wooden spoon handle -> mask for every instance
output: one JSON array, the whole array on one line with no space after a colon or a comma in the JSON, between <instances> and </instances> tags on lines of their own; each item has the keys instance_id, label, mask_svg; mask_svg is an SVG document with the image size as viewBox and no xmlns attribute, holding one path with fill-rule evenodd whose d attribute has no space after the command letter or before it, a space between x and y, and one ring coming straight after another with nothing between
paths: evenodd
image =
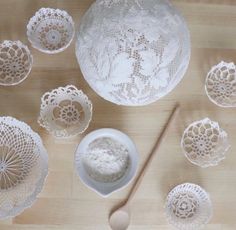
<instances>
[{"instance_id":1,"label":"wooden spoon handle","mask_svg":"<svg viewBox=\"0 0 236 230\"><path fill-rule=\"evenodd\" d=\"M169 128L176 117L180 109L180 106L177 104L169 118L158 139L154 146L145 163L132 188L130 192L126 201L126 204L128 204L132 199L140 184L149 166L158 150L169 129Z\"/></svg>"}]
</instances>

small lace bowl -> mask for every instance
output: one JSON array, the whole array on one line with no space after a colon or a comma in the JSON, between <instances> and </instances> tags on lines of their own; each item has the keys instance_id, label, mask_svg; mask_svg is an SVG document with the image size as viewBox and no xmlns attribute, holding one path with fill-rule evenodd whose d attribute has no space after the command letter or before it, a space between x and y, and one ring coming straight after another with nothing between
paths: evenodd
<instances>
[{"instance_id":1,"label":"small lace bowl","mask_svg":"<svg viewBox=\"0 0 236 230\"><path fill-rule=\"evenodd\" d=\"M107 197L112 193L125 187L130 183L135 176L137 171L138 163L139 159L137 150L132 140L125 134L117 130L113 129L109 129L105 128L106 129L100 129L92 132L85 136L78 146L75 155L75 166L77 174L81 180L86 186L94 191L103 197ZM86 166L84 161L84 157L90 144L94 141L101 138L112 138L120 143L128 149L129 157L129 165L127 169L121 178L116 181L112 182L102 182L95 180L91 177L86 169Z\"/></svg>"},{"instance_id":2,"label":"small lace bowl","mask_svg":"<svg viewBox=\"0 0 236 230\"><path fill-rule=\"evenodd\" d=\"M220 128L218 123L210 120L208 117L204 119L199 121L194 122L188 126L188 128L184 131L181 142L181 146L185 154L189 161L195 164L204 168L206 167L213 166L217 165L219 162L225 158L225 155L230 146L228 142L228 136L226 132Z\"/></svg>"},{"instance_id":3,"label":"small lace bowl","mask_svg":"<svg viewBox=\"0 0 236 230\"><path fill-rule=\"evenodd\" d=\"M38 134L37 134L26 124L11 117L0 117L0 191L0 219L17 216L19 214L25 209L31 206L35 201L37 196L41 191L48 172L48 158L47 153Z\"/></svg>"},{"instance_id":4,"label":"small lace bowl","mask_svg":"<svg viewBox=\"0 0 236 230\"><path fill-rule=\"evenodd\" d=\"M87 129L92 117L92 103L88 98L83 92L72 85L69 85L65 87L60 87L44 94L41 99L41 104L40 115L38 120L39 124L52 134L55 138L66 138L75 136L82 133Z\"/></svg>"},{"instance_id":5,"label":"small lace bowl","mask_svg":"<svg viewBox=\"0 0 236 230\"><path fill-rule=\"evenodd\" d=\"M209 99L215 104L221 107L236 107L236 68L234 63L227 63L223 61L217 65L212 67L206 78L205 87L206 93Z\"/></svg>"},{"instance_id":6,"label":"small lace bowl","mask_svg":"<svg viewBox=\"0 0 236 230\"><path fill-rule=\"evenodd\" d=\"M206 225L210 220L212 216L212 206L211 201L209 196L200 186L193 184L189 183L185 183L177 186L169 193L167 197L165 210L168 221L171 225L175 227L175 229L182 230L198 230Z\"/></svg>"},{"instance_id":7,"label":"small lace bowl","mask_svg":"<svg viewBox=\"0 0 236 230\"><path fill-rule=\"evenodd\" d=\"M33 58L27 46L26 46L22 43L19 41L15 41L5 40L4 42L0 43L0 85L7 86L16 85L20 83L27 78L27 77L31 70L33 62Z\"/></svg>"},{"instance_id":8,"label":"small lace bowl","mask_svg":"<svg viewBox=\"0 0 236 230\"><path fill-rule=\"evenodd\" d=\"M27 36L33 47L45 53L52 54L58 53L63 51L69 46L73 39L74 35L74 23L72 17L66 12L62 10L57 9L45 8L41 8L30 20L27 26Z\"/></svg>"}]
</instances>

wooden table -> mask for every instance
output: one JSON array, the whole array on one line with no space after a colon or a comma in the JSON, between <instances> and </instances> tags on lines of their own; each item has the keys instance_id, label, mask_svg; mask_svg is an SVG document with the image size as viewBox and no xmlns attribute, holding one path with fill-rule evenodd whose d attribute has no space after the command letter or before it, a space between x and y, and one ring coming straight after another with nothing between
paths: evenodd
<instances>
[{"instance_id":1,"label":"wooden table","mask_svg":"<svg viewBox=\"0 0 236 230\"><path fill-rule=\"evenodd\" d=\"M206 74L211 66L222 60L229 61L235 61L236 37L236 0L176 0L172 2L184 13L191 32L192 48L191 62L187 73L182 81L174 91L163 99L149 106L137 108L120 107L105 101L94 93L84 80L81 73L75 57L74 43L64 52L54 55L46 55L32 48L34 59L33 69L29 77L22 84L12 87L0 87L0 101L1 115L9 115L26 122L36 131L40 134L49 153L49 176L42 192L34 205L15 218L0 222L0 230L105 230L109 229L107 220L110 210L126 196L130 187L114 194L107 199L103 199L85 187L74 173L74 155L75 149L82 136L70 142L57 142L41 128L37 124L41 95L46 91L69 84L75 84L88 94L94 105L94 114L92 123L86 133L98 128L109 127L120 129L132 137L140 151L141 161L141 166L160 132L176 101L180 101L182 108L181 115L169 134L159 153L147 174L134 200L132 207L132 224L129 230L165 230L170 229L166 221L163 208L167 193L176 185L185 182L192 182L201 185L210 193L214 206L214 215L212 221L205 229L210 230L236 230L236 146L233 142L236 138L235 125L235 109L223 109L219 108L209 101L204 91L204 82ZM183 130L190 122L206 117L218 121L229 134L232 146L225 160L217 167L202 169L189 163L181 152L180 141ZM41 7L51 7L64 9L70 13L77 23L93 1L89 0L0 0L0 39L20 40L29 45L26 35L26 25L30 17Z\"/></svg>"}]
</instances>

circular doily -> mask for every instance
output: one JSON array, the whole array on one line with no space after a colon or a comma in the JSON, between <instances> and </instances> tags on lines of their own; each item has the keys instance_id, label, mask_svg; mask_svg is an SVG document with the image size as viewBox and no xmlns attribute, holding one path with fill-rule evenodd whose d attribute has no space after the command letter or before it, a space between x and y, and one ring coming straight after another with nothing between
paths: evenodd
<instances>
[{"instance_id":1,"label":"circular doily","mask_svg":"<svg viewBox=\"0 0 236 230\"><path fill-rule=\"evenodd\" d=\"M221 107L236 107L236 68L234 63L227 63L222 61L217 65L212 67L212 68L208 74L206 79L205 88L207 95L212 102Z\"/></svg>"},{"instance_id":2,"label":"circular doily","mask_svg":"<svg viewBox=\"0 0 236 230\"><path fill-rule=\"evenodd\" d=\"M45 8L41 8L30 20L27 26L27 36L33 47L43 52L51 54L58 53L63 51L69 46L73 39L74 35L74 23L72 18L67 12L57 9Z\"/></svg>"},{"instance_id":3,"label":"circular doily","mask_svg":"<svg viewBox=\"0 0 236 230\"><path fill-rule=\"evenodd\" d=\"M25 46L22 42L18 41L14 41L6 40L1 43L0 44L0 85L8 86L12 85L16 85L20 83L24 80L25 80L31 70L33 61L33 58L27 46Z\"/></svg>"},{"instance_id":4,"label":"circular doily","mask_svg":"<svg viewBox=\"0 0 236 230\"><path fill-rule=\"evenodd\" d=\"M179 230L197 230L205 226L210 220L212 216L212 206L210 198L208 194L199 186L194 184L186 183L177 186L168 194L166 204L166 209L165 207L167 218L169 223Z\"/></svg>"},{"instance_id":5,"label":"circular doily","mask_svg":"<svg viewBox=\"0 0 236 230\"><path fill-rule=\"evenodd\" d=\"M0 142L0 219L2 219L15 216L22 212L25 208L30 207L36 199L36 197L42 188L48 171L48 158L47 153L43 145L40 137L26 124L11 117L0 117L0 135L1 133Z\"/></svg>"},{"instance_id":6,"label":"circular doily","mask_svg":"<svg viewBox=\"0 0 236 230\"><path fill-rule=\"evenodd\" d=\"M88 98L83 92L72 85L69 85L65 87L60 87L44 94L41 99L41 104L40 115L38 120L40 125L50 132L53 135L58 138L64 138L74 136L83 132L87 129L92 117L92 103Z\"/></svg>"},{"instance_id":7,"label":"circular doily","mask_svg":"<svg viewBox=\"0 0 236 230\"><path fill-rule=\"evenodd\" d=\"M228 142L228 135L224 130L220 128L218 123L210 120L208 117L204 119L199 121L194 122L184 131L181 142L181 145L186 157L188 158L190 162L199 166L204 167L214 166L218 164L222 160L225 158L225 155L230 146Z\"/></svg>"},{"instance_id":8,"label":"circular doily","mask_svg":"<svg viewBox=\"0 0 236 230\"><path fill-rule=\"evenodd\" d=\"M93 90L102 97L107 100L120 105L135 106L145 105L154 102L168 93L179 83L185 73L189 63L190 55L190 42L188 29L183 18L175 8L168 1L152 0L145 1L141 0L97 0L89 9L82 19L79 29L76 46L76 55L83 74L86 80Z\"/></svg>"}]
</instances>

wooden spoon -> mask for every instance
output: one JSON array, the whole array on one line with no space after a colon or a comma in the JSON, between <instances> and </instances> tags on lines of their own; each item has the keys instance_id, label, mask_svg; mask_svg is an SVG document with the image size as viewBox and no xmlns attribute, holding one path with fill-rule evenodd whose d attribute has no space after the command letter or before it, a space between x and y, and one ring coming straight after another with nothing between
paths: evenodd
<instances>
[{"instance_id":1,"label":"wooden spoon","mask_svg":"<svg viewBox=\"0 0 236 230\"><path fill-rule=\"evenodd\" d=\"M127 198L125 203L117 209L112 212L109 219L109 223L112 229L113 230L126 230L128 227L130 223L130 216L129 205L143 178L148 168L159 148L168 131L170 126L174 120L178 113L180 109L180 105L176 105L165 126L161 133L159 138L153 148L145 163L130 192Z\"/></svg>"}]
</instances>

